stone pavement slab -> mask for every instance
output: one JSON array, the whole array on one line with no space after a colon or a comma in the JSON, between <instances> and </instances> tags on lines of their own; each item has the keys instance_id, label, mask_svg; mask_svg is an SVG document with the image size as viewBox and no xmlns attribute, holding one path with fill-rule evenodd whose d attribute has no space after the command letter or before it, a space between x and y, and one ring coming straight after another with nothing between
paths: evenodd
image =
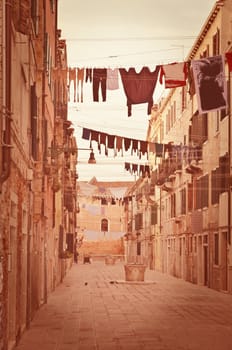
<instances>
[{"instance_id":1,"label":"stone pavement slab","mask_svg":"<svg viewBox=\"0 0 232 350\"><path fill-rule=\"evenodd\" d=\"M31 325L30 329L25 331L16 350L169 350L232 350L232 295L217 292L206 287L197 286L174 277L147 269L145 276L145 283L112 283L112 281L124 281L124 270L123 263L118 262L114 265L106 265L102 262L95 261L91 264L74 264L63 282L48 298L48 303L39 309Z\"/></svg>"}]
</instances>

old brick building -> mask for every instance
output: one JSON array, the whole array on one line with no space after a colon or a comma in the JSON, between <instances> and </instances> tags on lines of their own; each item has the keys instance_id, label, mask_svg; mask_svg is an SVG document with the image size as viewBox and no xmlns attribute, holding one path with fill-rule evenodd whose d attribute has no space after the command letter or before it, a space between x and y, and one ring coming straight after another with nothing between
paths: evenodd
<instances>
[{"instance_id":1,"label":"old brick building","mask_svg":"<svg viewBox=\"0 0 232 350\"><path fill-rule=\"evenodd\" d=\"M102 182L93 177L90 182L82 181L78 182L77 199L78 200L79 212L77 216L77 244L80 255L87 254L97 257L109 255L124 255L124 243L123 241L126 230L124 214L124 196L128 189L132 186L133 182Z\"/></svg>"},{"instance_id":2,"label":"old brick building","mask_svg":"<svg viewBox=\"0 0 232 350\"><path fill-rule=\"evenodd\" d=\"M0 155L0 323L0 349L11 349L16 344L25 328L29 325L37 309L47 301L47 296L62 279L68 266L66 251L66 233L73 233L76 225L76 202L75 198L76 178L76 162L77 154L75 138L71 124L67 119L67 65L66 42L61 39L61 32L57 27L57 1L10 0L0 2L0 105L1 111L0 134L1 138Z\"/></svg>"},{"instance_id":3,"label":"old brick building","mask_svg":"<svg viewBox=\"0 0 232 350\"><path fill-rule=\"evenodd\" d=\"M150 153L150 165L152 170L153 186L148 191L156 205L155 212L156 218L150 226L150 234L152 245L152 268L168 273L180 278L218 290L232 293L231 254L231 219L232 215L231 202L231 73L225 59L225 77L227 88L228 108L204 113L199 113L196 90L191 90L189 85L173 89L153 108L146 140L163 145L167 145L166 150L161 156ZM232 0L216 2L187 57L185 62L220 55L225 58L225 53L231 52L232 33L229 29L232 17ZM142 206L145 202L146 183L136 185L132 194L137 195L141 187L141 202L140 215L142 215L140 231L144 232L146 211ZM137 230L134 226L132 233L136 234ZM213 99L209 90L208 95Z\"/></svg>"}]
</instances>

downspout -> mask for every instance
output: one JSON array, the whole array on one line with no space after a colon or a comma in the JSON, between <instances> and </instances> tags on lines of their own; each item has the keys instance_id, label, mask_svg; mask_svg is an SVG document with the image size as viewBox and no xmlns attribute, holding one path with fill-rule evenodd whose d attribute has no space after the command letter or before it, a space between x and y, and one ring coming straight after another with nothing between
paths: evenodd
<instances>
[{"instance_id":1,"label":"downspout","mask_svg":"<svg viewBox=\"0 0 232 350\"><path fill-rule=\"evenodd\" d=\"M229 167L228 165L229 171L229 179L228 198L228 243L231 244L231 201L232 187L232 183L231 164L231 119L231 73L229 68L228 67L229 85L228 83L229 87L228 110L228 153L228 157Z\"/></svg>"},{"instance_id":2,"label":"downspout","mask_svg":"<svg viewBox=\"0 0 232 350\"><path fill-rule=\"evenodd\" d=\"M46 0L43 0L43 53L44 55L43 60L42 91L42 119L43 131L45 127L45 100L46 96L45 91L46 67L46 55L45 57L46 48ZM45 227L44 236L44 302L46 305L47 301L47 249L47 234L46 229ZM43 154L42 158L43 156L42 162L43 160L43 167L46 156L47 151L45 147L47 147L46 141L43 132L43 138L42 142L43 148L42 150ZM42 181L42 190L44 193L45 187L45 176L43 176ZM42 216L44 219L44 215L45 205L44 200L43 198L42 207Z\"/></svg>"},{"instance_id":3,"label":"downspout","mask_svg":"<svg viewBox=\"0 0 232 350\"><path fill-rule=\"evenodd\" d=\"M5 24L3 36L4 43L3 44L3 94L4 92L3 101L3 117L2 128L3 130L1 142L2 152L2 171L0 175L0 193L2 184L7 180L10 175L10 170L11 138L11 102L11 27L12 9L12 5L11 0L8 0L5 4Z\"/></svg>"}]
</instances>

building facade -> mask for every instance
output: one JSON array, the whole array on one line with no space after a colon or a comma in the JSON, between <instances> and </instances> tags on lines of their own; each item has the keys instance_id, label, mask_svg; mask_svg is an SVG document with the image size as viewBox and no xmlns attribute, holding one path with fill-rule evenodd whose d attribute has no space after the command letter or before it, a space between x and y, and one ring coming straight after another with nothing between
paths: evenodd
<instances>
[{"instance_id":1,"label":"building facade","mask_svg":"<svg viewBox=\"0 0 232 350\"><path fill-rule=\"evenodd\" d=\"M194 283L204 285L217 290L232 293L232 275L231 220L232 214L231 205L231 73L225 59L225 77L228 90L228 108L200 114L196 91L192 91L190 84L170 90L169 94L158 103L153 109L147 136L147 140L151 142L157 142L167 146L167 151L163 153L162 157L155 157L150 153L150 164L155 182L153 197L156 201L157 217L153 240L153 267L159 270ZM225 53L231 51L232 31L231 33L232 0L224 0L216 3L201 30L185 62L220 55L225 57ZM209 97L212 92L208 91Z\"/></svg>"},{"instance_id":2,"label":"building facade","mask_svg":"<svg viewBox=\"0 0 232 350\"><path fill-rule=\"evenodd\" d=\"M93 177L90 182L78 181L78 189L77 193L78 199L79 212L77 216L77 249L81 255L85 254L89 254L93 257L103 257L107 255L124 255L124 249L123 238L126 232L124 213L124 195L128 189L134 183L130 182L102 182Z\"/></svg>"},{"instance_id":3,"label":"building facade","mask_svg":"<svg viewBox=\"0 0 232 350\"><path fill-rule=\"evenodd\" d=\"M57 0L33 1L27 0L0 1L0 48L1 52L0 63L0 101L1 113L0 132L1 136L0 157L0 332L0 350L10 350L16 345L24 330L28 327L38 308L47 301L47 296L62 280L67 268L67 241L68 234L73 233L76 222L76 196L75 192L76 182L76 165L77 151L71 123L67 119L67 66L66 43L61 38L61 32L57 27ZM66 199L67 191L69 196L68 204ZM70 200L74 204L70 210Z\"/></svg>"}]
</instances>

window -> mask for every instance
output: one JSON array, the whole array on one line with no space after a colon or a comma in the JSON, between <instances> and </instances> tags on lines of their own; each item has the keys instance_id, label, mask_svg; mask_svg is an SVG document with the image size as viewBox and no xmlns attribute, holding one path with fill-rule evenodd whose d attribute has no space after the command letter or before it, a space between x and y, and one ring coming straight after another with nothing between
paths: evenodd
<instances>
[{"instance_id":1,"label":"window","mask_svg":"<svg viewBox=\"0 0 232 350\"><path fill-rule=\"evenodd\" d=\"M66 236L66 243L67 251L69 252L73 252L74 246L74 235L71 233L67 233Z\"/></svg>"},{"instance_id":2,"label":"window","mask_svg":"<svg viewBox=\"0 0 232 350\"><path fill-rule=\"evenodd\" d=\"M176 195L174 192L171 196L171 216L172 218L176 216Z\"/></svg>"},{"instance_id":3,"label":"window","mask_svg":"<svg viewBox=\"0 0 232 350\"><path fill-rule=\"evenodd\" d=\"M181 214L186 214L186 189L184 188L180 191L181 207Z\"/></svg>"},{"instance_id":4,"label":"window","mask_svg":"<svg viewBox=\"0 0 232 350\"><path fill-rule=\"evenodd\" d=\"M141 242L137 242L137 255L140 256L141 254Z\"/></svg>"},{"instance_id":5,"label":"window","mask_svg":"<svg viewBox=\"0 0 232 350\"><path fill-rule=\"evenodd\" d=\"M220 111L217 111L216 114L216 122L215 131L218 132L219 130L220 115L221 114Z\"/></svg>"},{"instance_id":6,"label":"window","mask_svg":"<svg viewBox=\"0 0 232 350\"><path fill-rule=\"evenodd\" d=\"M189 236L189 253L192 253L193 251L193 240L192 236Z\"/></svg>"},{"instance_id":7,"label":"window","mask_svg":"<svg viewBox=\"0 0 232 350\"><path fill-rule=\"evenodd\" d=\"M139 229L143 228L143 214L141 213L139 213L135 215L135 230L139 230Z\"/></svg>"},{"instance_id":8,"label":"window","mask_svg":"<svg viewBox=\"0 0 232 350\"><path fill-rule=\"evenodd\" d=\"M229 177L230 173L229 158L228 154L225 155L219 158L219 162L220 174L219 172L220 178L220 193L221 193L225 192L229 190Z\"/></svg>"},{"instance_id":9,"label":"window","mask_svg":"<svg viewBox=\"0 0 232 350\"><path fill-rule=\"evenodd\" d=\"M166 133L168 133L170 129L170 110L168 110L168 112L166 116Z\"/></svg>"},{"instance_id":10,"label":"window","mask_svg":"<svg viewBox=\"0 0 232 350\"><path fill-rule=\"evenodd\" d=\"M206 114L201 114L197 113L195 114L194 114L191 121L192 123L189 130L189 139L190 143L191 141L197 144L198 145L202 145L208 138L208 115Z\"/></svg>"},{"instance_id":11,"label":"window","mask_svg":"<svg viewBox=\"0 0 232 350\"><path fill-rule=\"evenodd\" d=\"M217 233L215 234L214 235L214 263L215 265L219 265L219 234Z\"/></svg>"},{"instance_id":12,"label":"window","mask_svg":"<svg viewBox=\"0 0 232 350\"><path fill-rule=\"evenodd\" d=\"M62 225L60 225L59 228L59 241L58 243L59 255L62 254L63 250L63 243L64 237L63 239L64 233L64 229Z\"/></svg>"},{"instance_id":13,"label":"window","mask_svg":"<svg viewBox=\"0 0 232 350\"><path fill-rule=\"evenodd\" d=\"M220 187L220 168L216 168L216 169L212 171L211 176L211 204L214 204L219 203Z\"/></svg>"},{"instance_id":14,"label":"window","mask_svg":"<svg viewBox=\"0 0 232 350\"><path fill-rule=\"evenodd\" d=\"M226 109L227 108L223 109L220 111L220 120L222 120L227 116L228 112L228 108ZM227 100L230 101L230 81L228 78L227 83Z\"/></svg>"},{"instance_id":15,"label":"window","mask_svg":"<svg viewBox=\"0 0 232 350\"><path fill-rule=\"evenodd\" d=\"M186 108L187 104L187 88L185 85L183 88L182 86L181 97L181 102L182 102L181 104L182 110L183 112Z\"/></svg>"},{"instance_id":16,"label":"window","mask_svg":"<svg viewBox=\"0 0 232 350\"><path fill-rule=\"evenodd\" d=\"M108 232L108 220L106 219L102 219L101 222L101 232Z\"/></svg>"},{"instance_id":17,"label":"window","mask_svg":"<svg viewBox=\"0 0 232 350\"><path fill-rule=\"evenodd\" d=\"M34 29L35 34L38 35L39 31L39 8L38 6L39 4L37 0L33 0L35 1L31 1L31 13L32 21Z\"/></svg>"},{"instance_id":18,"label":"window","mask_svg":"<svg viewBox=\"0 0 232 350\"><path fill-rule=\"evenodd\" d=\"M31 148L32 158L33 156L34 160L37 160L38 155L37 142L37 126L38 120L37 104L36 87L35 83L31 88Z\"/></svg>"},{"instance_id":19,"label":"window","mask_svg":"<svg viewBox=\"0 0 232 350\"><path fill-rule=\"evenodd\" d=\"M55 0L50 0L50 4L52 12L54 13L55 11Z\"/></svg>"},{"instance_id":20,"label":"window","mask_svg":"<svg viewBox=\"0 0 232 350\"><path fill-rule=\"evenodd\" d=\"M157 224L157 219L158 215L157 211L157 207L156 205L152 205L151 208L151 225L153 225Z\"/></svg>"},{"instance_id":21,"label":"window","mask_svg":"<svg viewBox=\"0 0 232 350\"><path fill-rule=\"evenodd\" d=\"M193 238L193 249L194 253L197 253L197 238L195 235Z\"/></svg>"},{"instance_id":22,"label":"window","mask_svg":"<svg viewBox=\"0 0 232 350\"><path fill-rule=\"evenodd\" d=\"M203 176L196 180L196 209L201 209L208 206L209 184L209 177L207 173L205 176Z\"/></svg>"},{"instance_id":23,"label":"window","mask_svg":"<svg viewBox=\"0 0 232 350\"><path fill-rule=\"evenodd\" d=\"M29 23L28 19L30 18L30 1L28 0L20 0L19 4L15 4L12 6L15 12L15 14L17 17L16 26L17 30L24 34L29 34L29 28L30 28L28 23Z\"/></svg>"},{"instance_id":24,"label":"window","mask_svg":"<svg viewBox=\"0 0 232 350\"><path fill-rule=\"evenodd\" d=\"M192 183L188 183L188 211L192 211L193 209L193 187Z\"/></svg>"},{"instance_id":25,"label":"window","mask_svg":"<svg viewBox=\"0 0 232 350\"><path fill-rule=\"evenodd\" d=\"M209 46L208 44L205 50L204 50L200 56L200 58L205 58L209 56Z\"/></svg>"},{"instance_id":26,"label":"window","mask_svg":"<svg viewBox=\"0 0 232 350\"><path fill-rule=\"evenodd\" d=\"M218 55L219 55L220 51L220 32L218 28L217 31L215 35L213 37L213 50L212 54L213 56Z\"/></svg>"}]
</instances>

